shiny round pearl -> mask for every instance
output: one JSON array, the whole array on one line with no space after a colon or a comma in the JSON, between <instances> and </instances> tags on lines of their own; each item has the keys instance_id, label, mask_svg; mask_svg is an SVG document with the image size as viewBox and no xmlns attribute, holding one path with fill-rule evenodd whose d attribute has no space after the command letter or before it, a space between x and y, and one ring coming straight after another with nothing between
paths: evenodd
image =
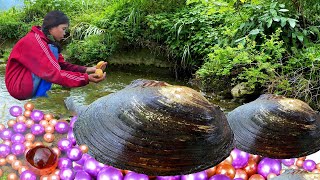
<instances>
[{"instance_id":1,"label":"shiny round pearl","mask_svg":"<svg viewBox=\"0 0 320 180\"><path fill-rule=\"evenodd\" d=\"M38 146L42 146L44 144L42 142L38 141L36 143L35 141L33 145L34 147Z\"/></svg>"},{"instance_id":2,"label":"shiny round pearl","mask_svg":"<svg viewBox=\"0 0 320 180\"><path fill-rule=\"evenodd\" d=\"M59 140L57 144L58 148L62 151L66 151L72 147L72 145L71 141L65 138L63 138Z\"/></svg>"},{"instance_id":3,"label":"shiny round pearl","mask_svg":"<svg viewBox=\"0 0 320 180\"><path fill-rule=\"evenodd\" d=\"M9 111L12 116L16 117L22 114L23 109L21 107L17 106L12 106Z\"/></svg>"},{"instance_id":4,"label":"shiny round pearl","mask_svg":"<svg viewBox=\"0 0 320 180\"><path fill-rule=\"evenodd\" d=\"M34 121L29 119L28 121L27 119L25 123L28 128L30 128L34 125Z\"/></svg>"},{"instance_id":5,"label":"shiny round pearl","mask_svg":"<svg viewBox=\"0 0 320 180\"><path fill-rule=\"evenodd\" d=\"M38 122L42 120L44 116L43 112L39 110L33 110L31 113L30 117L33 121Z\"/></svg>"},{"instance_id":6,"label":"shiny round pearl","mask_svg":"<svg viewBox=\"0 0 320 180\"><path fill-rule=\"evenodd\" d=\"M48 175L44 175L40 177L40 180L49 180L49 176Z\"/></svg>"},{"instance_id":7,"label":"shiny round pearl","mask_svg":"<svg viewBox=\"0 0 320 180\"><path fill-rule=\"evenodd\" d=\"M12 164L16 159L17 161L17 157L14 155L13 154L9 154L6 158L7 163Z\"/></svg>"},{"instance_id":8,"label":"shiny round pearl","mask_svg":"<svg viewBox=\"0 0 320 180\"><path fill-rule=\"evenodd\" d=\"M23 134L17 133L18 134L13 134L11 138L11 142L14 143L24 143L25 141L25 136Z\"/></svg>"},{"instance_id":9,"label":"shiny round pearl","mask_svg":"<svg viewBox=\"0 0 320 180\"><path fill-rule=\"evenodd\" d=\"M55 137L54 135L50 133L46 133L45 135L44 133L43 139L47 142L49 143L54 141Z\"/></svg>"},{"instance_id":10,"label":"shiny round pearl","mask_svg":"<svg viewBox=\"0 0 320 180\"><path fill-rule=\"evenodd\" d=\"M16 123L16 121L14 120L9 120L7 123L8 127L13 127Z\"/></svg>"},{"instance_id":11,"label":"shiny round pearl","mask_svg":"<svg viewBox=\"0 0 320 180\"><path fill-rule=\"evenodd\" d=\"M2 131L6 128L5 125L1 124L0 125L0 131Z\"/></svg>"},{"instance_id":12,"label":"shiny round pearl","mask_svg":"<svg viewBox=\"0 0 320 180\"><path fill-rule=\"evenodd\" d=\"M8 128L4 129L4 130L0 132L0 135L1 139L6 140L10 140L12 135L13 135L13 132L9 129Z\"/></svg>"},{"instance_id":13,"label":"shiny round pearl","mask_svg":"<svg viewBox=\"0 0 320 180\"><path fill-rule=\"evenodd\" d=\"M52 125L47 125L49 126L45 127L45 132L48 133L54 133L55 129L54 131L54 126Z\"/></svg>"},{"instance_id":14,"label":"shiny round pearl","mask_svg":"<svg viewBox=\"0 0 320 180\"><path fill-rule=\"evenodd\" d=\"M49 179L52 180L60 180L60 179L59 175L54 174L50 174L52 175L49 175Z\"/></svg>"},{"instance_id":15,"label":"shiny round pearl","mask_svg":"<svg viewBox=\"0 0 320 180\"><path fill-rule=\"evenodd\" d=\"M12 144L13 143L9 140L4 140L3 143L4 144L8 146L11 146Z\"/></svg>"},{"instance_id":16,"label":"shiny round pearl","mask_svg":"<svg viewBox=\"0 0 320 180\"><path fill-rule=\"evenodd\" d=\"M33 125L32 125L30 130L32 131L30 132L36 136L41 135L43 134L45 130L43 126L39 124L35 124Z\"/></svg>"},{"instance_id":17,"label":"shiny round pearl","mask_svg":"<svg viewBox=\"0 0 320 180\"><path fill-rule=\"evenodd\" d=\"M9 146L5 144L0 144L0 157L3 158L7 157L10 153L11 151L10 150L10 146Z\"/></svg>"},{"instance_id":18,"label":"shiny round pearl","mask_svg":"<svg viewBox=\"0 0 320 180\"><path fill-rule=\"evenodd\" d=\"M15 160L14 162L13 160L12 167L14 170L19 170L21 168L22 164L23 163L19 160Z\"/></svg>"},{"instance_id":19,"label":"shiny round pearl","mask_svg":"<svg viewBox=\"0 0 320 180\"><path fill-rule=\"evenodd\" d=\"M23 155L25 151L25 147L24 144L18 143L14 143L13 145L12 143L11 149L11 153L17 156Z\"/></svg>"},{"instance_id":20,"label":"shiny round pearl","mask_svg":"<svg viewBox=\"0 0 320 180\"><path fill-rule=\"evenodd\" d=\"M53 120L53 115L51 114L45 114L44 117L45 120L50 121L52 118Z\"/></svg>"},{"instance_id":21,"label":"shiny round pearl","mask_svg":"<svg viewBox=\"0 0 320 180\"><path fill-rule=\"evenodd\" d=\"M46 120L42 120L38 123L44 127L47 127L49 124L50 123Z\"/></svg>"},{"instance_id":22,"label":"shiny round pearl","mask_svg":"<svg viewBox=\"0 0 320 180\"><path fill-rule=\"evenodd\" d=\"M60 174L60 170L58 169L56 169L53 174L58 175Z\"/></svg>"},{"instance_id":23,"label":"shiny round pearl","mask_svg":"<svg viewBox=\"0 0 320 180\"><path fill-rule=\"evenodd\" d=\"M29 110L25 110L23 115L28 118L31 116L31 111Z\"/></svg>"},{"instance_id":24,"label":"shiny round pearl","mask_svg":"<svg viewBox=\"0 0 320 180\"><path fill-rule=\"evenodd\" d=\"M316 173L319 174L320 172L320 170L319 169L316 169L312 170L312 173Z\"/></svg>"},{"instance_id":25,"label":"shiny round pearl","mask_svg":"<svg viewBox=\"0 0 320 180\"><path fill-rule=\"evenodd\" d=\"M61 152L59 148L55 147L52 148L52 149L55 154L59 157L61 154Z\"/></svg>"},{"instance_id":26,"label":"shiny round pearl","mask_svg":"<svg viewBox=\"0 0 320 180\"><path fill-rule=\"evenodd\" d=\"M87 153L89 149L87 145L83 144L78 147L81 149L82 153Z\"/></svg>"},{"instance_id":27,"label":"shiny round pearl","mask_svg":"<svg viewBox=\"0 0 320 180\"><path fill-rule=\"evenodd\" d=\"M17 122L23 122L23 123L27 120L25 116L21 115L19 116L17 116L16 119Z\"/></svg>"},{"instance_id":28,"label":"shiny round pearl","mask_svg":"<svg viewBox=\"0 0 320 180\"><path fill-rule=\"evenodd\" d=\"M18 180L18 176L14 173L9 173L7 177L7 180Z\"/></svg>"},{"instance_id":29,"label":"shiny round pearl","mask_svg":"<svg viewBox=\"0 0 320 180\"><path fill-rule=\"evenodd\" d=\"M67 154L68 158L74 161L76 161L80 160L83 154L80 148L76 147L72 147L74 148L71 148L67 150Z\"/></svg>"},{"instance_id":30,"label":"shiny round pearl","mask_svg":"<svg viewBox=\"0 0 320 180\"><path fill-rule=\"evenodd\" d=\"M24 133L25 132L27 127L26 127L25 123L21 122L18 122L14 124L13 127L14 132L19 133Z\"/></svg>"},{"instance_id":31,"label":"shiny round pearl","mask_svg":"<svg viewBox=\"0 0 320 180\"><path fill-rule=\"evenodd\" d=\"M0 158L0 166L3 166L7 164L7 162L5 158Z\"/></svg>"},{"instance_id":32,"label":"shiny round pearl","mask_svg":"<svg viewBox=\"0 0 320 180\"><path fill-rule=\"evenodd\" d=\"M27 141L25 142L24 143L24 144L27 150L28 149L29 149L33 147L33 143L31 141Z\"/></svg>"},{"instance_id":33,"label":"shiny round pearl","mask_svg":"<svg viewBox=\"0 0 320 180\"><path fill-rule=\"evenodd\" d=\"M56 119L51 119L49 122L50 125L55 126L57 124L58 120Z\"/></svg>"},{"instance_id":34,"label":"shiny round pearl","mask_svg":"<svg viewBox=\"0 0 320 180\"><path fill-rule=\"evenodd\" d=\"M33 111L32 110L34 109L34 105L32 103L28 102L24 105L25 110Z\"/></svg>"},{"instance_id":35,"label":"shiny round pearl","mask_svg":"<svg viewBox=\"0 0 320 180\"><path fill-rule=\"evenodd\" d=\"M67 122L63 121L59 121L55 126L55 131L59 133L60 134L64 134L68 132L69 128L69 124Z\"/></svg>"},{"instance_id":36,"label":"shiny round pearl","mask_svg":"<svg viewBox=\"0 0 320 180\"><path fill-rule=\"evenodd\" d=\"M34 135L31 133L27 133L25 136L25 140L28 141L33 142L35 139L35 135Z\"/></svg>"},{"instance_id":37,"label":"shiny round pearl","mask_svg":"<svg viewBox=\"0 0 320 180\"><path fill-rule=\"evenodd\" d=\"M25 171L29 169L27 166L21 166L18 171L19 173L20 174Z\"/></svg>"}]
</instances>

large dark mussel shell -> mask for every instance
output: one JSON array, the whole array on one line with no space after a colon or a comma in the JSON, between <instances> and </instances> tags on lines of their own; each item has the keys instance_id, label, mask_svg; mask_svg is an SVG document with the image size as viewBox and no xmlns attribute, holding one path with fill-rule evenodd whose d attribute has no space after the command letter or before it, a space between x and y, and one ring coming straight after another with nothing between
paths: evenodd
<instances>
[{"instance_id":1,"label":"large dark mussel shell","mask_svg":"<svg viewBox=\"0 0 320 180\"><path fill-rule=\"evenodd\" d=\"M261 97L247 104L240 106L227 114L227 118L235 136L236 148L250 153L273 158L285 158L300 157L312 154L320 149L320 117L318 113L312 109L309 105L302 101L297 99L287 98L283 96L269 95L262 95Z\"/></svg>"},{"instance_id":2,"label":"large dark mussel shell","mask_svg":"<svg viewBox=\"0 0 320 180\"><path fill-rule=\"evenodd\" d=\"M224 113L216 106L207 101L200 93L190 88L182 86L173 86L163 82L143 80L136 80L130 85L122 90L101 98L89 105L79 116L74 128L74 134L78 144L87 144L89 148L89 153L100 162L108 164L121 169L125 169L149 175L169 175L188 174L204 170L216 165L228 157L231 151L234 147L233 140L233 135Z\"/></svg>"}]
</instances>

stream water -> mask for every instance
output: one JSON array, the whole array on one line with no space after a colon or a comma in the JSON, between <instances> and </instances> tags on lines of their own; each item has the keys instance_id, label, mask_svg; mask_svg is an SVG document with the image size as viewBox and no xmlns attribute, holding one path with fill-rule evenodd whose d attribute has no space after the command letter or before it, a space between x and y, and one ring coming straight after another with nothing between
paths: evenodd
<instances>
[{"instance_id":1,"label":"stream water","mask_svg":"<svg viewBox=\"0 0 320 180\"><path fill-rule=\"evenodd\" d=\"M171 75L171 74L164 69L149 70L145 68L140 69L134 68L114 68L111 66L106 69L107 77L105 81L95 84L93 83L86 86L77 88L69 89L53 89L48 93L49 97L47 98L40 98L21 101L15 99L7 92L4 80L5 65L0 65L0 122L5 124L8 120L14 118L10 115L9 110L11 106L16 105L23 107L26 102L31 102L35 105L35 109L43 110L46 113L51 113L57 116L70 116L71 114L66 108L64 102L65 98L70 96L74 99L76 104L81 105L87 105L99 98L122 89L126 86L132 81L136 79L150 79L162 81L165 81L171 84L181 85L188 86L187 82L180 81L176 81ZM230 110L234 108L238 105L230 101L219 101L209 98L212 103L217 104L224 110L226 111Z\"/></svg>"}]
</instances>

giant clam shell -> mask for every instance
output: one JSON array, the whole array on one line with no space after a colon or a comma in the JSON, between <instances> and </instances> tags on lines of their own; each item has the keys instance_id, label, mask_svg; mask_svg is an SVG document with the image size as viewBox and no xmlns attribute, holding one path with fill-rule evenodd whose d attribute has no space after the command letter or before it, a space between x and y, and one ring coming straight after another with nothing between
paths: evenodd
<instances>
[{"instance_id":1,"label":"giant clam shell","mask_svg":"<svg viewBox=\"0 0 320 180\"><path fill-rule=\"evenodd\" d=\"M309 105L302 101L297 99L287 98L283 96L269 95L264 95L253 101L239 107L228 113L227 118L234 134L237 148L250 153L275 158L288 158L305 156L314 153L320 149L320 121L318 112L314 111Z\"/></svg>"},{"instance_id":2,"label":"giant clam shell","mask_svg":"<svg viewBox=\"0 0 320 180\"><path fill-rule=\"evenodd\" d=\"M116 167L150 175L168 175L187 174L200 171L216 165L228 157L232 149L234 148L232 131L228 124L226 117L219 107L212 104L208 101L198 92L190 88L182 86L173 86L163 82L143 80L137 80L130 85L122 90L98 99L88 106L79 116L74 127L74 134L78 144L87 144L89 148L89 153L100 162Z\"/></svg>"}]
</instances>

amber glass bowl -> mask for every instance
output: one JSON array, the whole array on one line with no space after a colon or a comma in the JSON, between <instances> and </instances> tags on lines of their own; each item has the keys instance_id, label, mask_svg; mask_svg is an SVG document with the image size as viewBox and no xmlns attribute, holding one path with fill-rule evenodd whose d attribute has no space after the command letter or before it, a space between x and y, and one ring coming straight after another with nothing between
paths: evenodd
<instances>
[{"instance_id":1,"label":"amber glass bowl","mask_svg":"<svg viewBox=\"0 0 320 180\"><path fill-rule=\"evenodd\" d=\"M26 158L27 164L30 170L34 172L36 174L41 176L44 175L48 175L55 171L56 168L58 163L58 158L57 156L51 148L41 145L39 146L37 146L29 150L26 154Z\"/></svg>"}]
</instances>

